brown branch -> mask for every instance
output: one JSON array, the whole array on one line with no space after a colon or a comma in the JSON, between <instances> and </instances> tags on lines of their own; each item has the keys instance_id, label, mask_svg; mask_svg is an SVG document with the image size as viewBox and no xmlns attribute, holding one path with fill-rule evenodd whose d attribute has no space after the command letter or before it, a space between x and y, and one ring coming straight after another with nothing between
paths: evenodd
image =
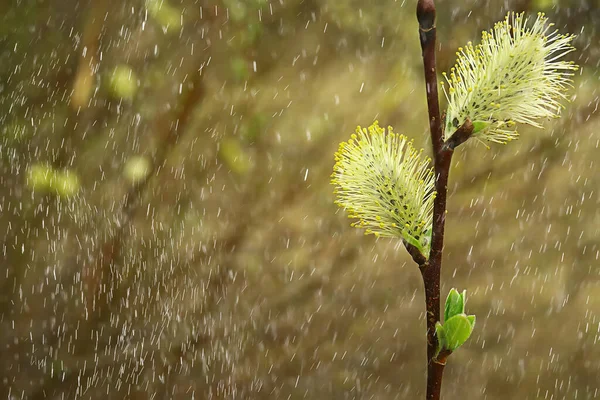
<instances>
[{"instance_id":1,"label":"brown branch","mask_svg":"<svg viewBox=\"0 0 600 400\"><path fill-rule=\"evenodd\" d=\"M439 400L444 366L445 365L433 362L437 348L437 338L435 334L435 323L440 320L440 275L442 256L446 201L448 174L452 152L442 150L443 136L437 87L435 48L436 44L436 12L433 0L419 0L417 6L417 17L419 24L419 35L422 51L431 138L436 179L435 185L437 194L434 203L434 209L432 233L432 244L429 261L421 270L425 290L426 304L427 346L427 381L426 400Z\"/></svg>"},{"instance_id":2,"label":"brown branch","mask_svg":"<svg viewBox=\"0 0 600 400\"><path fill-rule=\"evenodd\" d=\"M438 346L435 328L436 322L440 320L440 275L441 271L445 221L447 190L447 185L453 149L443 145L443 129L441 120L437 84L435 51L436 47L436 12L434 0L419 0L417 6L417 17L419 24L419 34L422 51L431 138L433 151L436 197L434 201L432 236L432 243L429 261L420 268L424 284L426 301L427 349L427 381L426 400L439 400L445 361L435 360L435 354ZM466 136L461 134L459 138Z\"/></svg>"},{"instance_id":3,"label":"brown branch","mask_svg":"<svg viewBox=\"0 0 600 400\"><path fill-rule=\"evenodd\" d=\"M419 34L423 57L427 99L431 137L434 155L434 160L441 151L441 147L443 143L443 136L440 112L437 83L435 50L436 44L436 29L435 22L436 14L435 5L433 0L419 0L417 7L417 17L419 24Z\"/></svg>"},{"instance_id":4,"label":"brown branch","mask_svg":"<svg viewBox=\"0 0 600 400\"><path fill-rule=\"evenodd\" d=\"M87 107L91 96L94 90L96 70L98 69L99 57L100 41L105 21L105 16L109 9L109 2L106 0L97 0L91 4L87 15L85 21L82 37L81 53L79 58L77 70L74 81L70 101L70 108L76 112L80 109Z\"/></svg>"},{"instance_id":5,"label":"brown branch","mask_svg":"<svg viewBox=\"0 0 600 400\"><path fill-rule=\"evenodd\" d=\"M468 117L466 120L452 135L443 145L442 147L444 151L453 150L461 144L467 141L472 135L474 128L473 124Z\"/></svg>"},{"instance_id":6,"label":"brown branch","mask_svg":"<svg viewBox=\"0 0 600 400\"><path fill-rule=\"evenodd\" d=\"M411 256L413 260L421 269L427 262L427 259L416 246L413 245L404 240L403 239L403 243L407 251Z\"/></svg>"}]
</instances>

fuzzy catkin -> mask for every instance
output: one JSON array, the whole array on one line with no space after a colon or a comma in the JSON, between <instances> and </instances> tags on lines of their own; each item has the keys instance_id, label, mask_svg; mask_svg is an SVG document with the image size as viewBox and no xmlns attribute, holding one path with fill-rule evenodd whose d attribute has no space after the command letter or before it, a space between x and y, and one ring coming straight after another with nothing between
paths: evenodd
<instances>
[{"instance_id":1,"label":"fuzzy catkin","mask_svg":"<svg viewBox=\"0 0 600 400\"><path fill-rule=\"evenodd\" d=\"M359 220L352 225L366 229L365 233L383 237L393 237L400 238L417 247L424 256L428 256L431 233L434 192L434 177L429 158L423 156L422 151L416 150L405 136L394 133L391 127L384 131L376 122L367 129L358 127L356 133L346 142L342 142L335 156L336 161L331 183L336 187L335 192L337 196L336 203L347 211L350 217Z\"/></svg>"},{"instance_id":2,"label":"fuzzy catkin","mask_svg":"<svg viewBox=\"0 0 600 400\"><path fill-rule=\"evenodd\" d=\"M465 48L459 48L457 62L449 74L443 74L448 84L448 90L442 83L442 88L448 101L444 139L447 140L468 117L475 126L473 137L492 142L505 143L518 137L515 124L522 123L541 128L541 119L558 117L562 107L561 101L566 100L566 90L571 84L571 76L578 67L571 62L561 60L563 56L574 50L571 44L575 36L559 34L557 30L550 32L552 25L541 12L529 28L529 18L511 12L489 32L483 32L481 43L476 46L469 42Z\"/></svg>"}]
</instances>

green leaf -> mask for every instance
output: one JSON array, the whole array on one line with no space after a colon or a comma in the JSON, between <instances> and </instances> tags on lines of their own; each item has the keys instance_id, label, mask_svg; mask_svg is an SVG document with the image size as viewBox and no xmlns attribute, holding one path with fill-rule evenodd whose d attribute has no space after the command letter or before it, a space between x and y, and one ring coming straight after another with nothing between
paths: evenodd
<instances>
[{"instance_id":1,"label":"green leaf","mask_svg":"<svg viewBox=\"0 0 600 400\"><path fill-rule=\"evenodd\" d=\"M473 131L473 135L485 129L491 125L491 122L489 121L473 121L473 127L474 127Z\"/></svg>"},{"instance_id":2,"label":"green leaf","mask_svg":"<svg viewBox=\"0 0 600 400\"><path fill-rule=\"evenodd\" d=\"M471 328L474 329L475 324L476 320L476 316L474 315L467 315L467 319L468 319L471 325Z\"/></svg>"},{"instance_id":3,"label":"green leaf","mask_svg":"<svg viewBox=\"0 0 600 400\"><path fill-rule=\"evenodd\" d=\"M446 300L444 316L444 322L456 315L464 313L464 299L466 296L466 290L461 294L454 288L450 290Z\"/></svg>"},{"instance_id":4,"label":"green leaf","mask_svg":"<svg viewBox=\"0 0 600 400\"><path fill-rule=\"evenodd\" d=\"M407 242L417 248L421 254L427 258L429 256L425 254L424 249L422 245L422 243L417 240L411 235L405 232L402 233L402 238Z\"/></svg>"},{"instance_id":5,"label":"green leaf","mask_svg":"<svg viewBox=\"0 0 600 400\"><path fill-rule=\"evenodd\" d=\"M458 314L445 321L444 327L445 337L445 348L453 351L463 345L470 336L473 330L474 324L474 318L470 319L466 314Z\"/></svg>"},{"instance_id":6,"label":"green leaf","mask_svg":"<svg viewBox=\"0 0 600 400\"><path fill-rule=\"evenodd\" d=\"M440 322L436 322L435 329L436 327L436 335L438 340L438 344L435 356L437 357L441 350L446 347L446 336L444 328Z\"/></svg>"}]
</instances>

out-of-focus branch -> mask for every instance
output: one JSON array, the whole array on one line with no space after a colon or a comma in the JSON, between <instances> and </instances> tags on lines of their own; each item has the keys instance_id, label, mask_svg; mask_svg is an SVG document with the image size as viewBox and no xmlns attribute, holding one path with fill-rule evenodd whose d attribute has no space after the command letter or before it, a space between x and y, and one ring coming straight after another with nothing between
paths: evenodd
<instances>
[{"instance_id":1,"label":"out-of-focus branch","mask_svg":"<svg viewBox=\"0 0 600 400\"><path fill-rule=\"evenodd\" d=\"M92 4L85 19L85 23L82 38L82 45L77 70L73 84L70 106L75 111L87 107L95 85L95 75L98 68L98 63L99 45L106 13L108 10L108 0L95 0Z\"/></svg>"}]
</instances>

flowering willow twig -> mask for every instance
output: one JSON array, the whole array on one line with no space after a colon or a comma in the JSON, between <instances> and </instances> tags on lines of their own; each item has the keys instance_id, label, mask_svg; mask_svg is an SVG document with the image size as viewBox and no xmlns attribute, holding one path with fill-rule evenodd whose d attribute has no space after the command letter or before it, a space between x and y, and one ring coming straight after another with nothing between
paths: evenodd
<instances>
[{"instance_id":1,"label":"flowering willow twig","mask_svg":"<svg viewBox=\"0 0 600 400\"><path fill-rule=\"evenodd\" d=\"M448 91L444 90L449 103L444 126L441 119L437 86L435 51L436 41L435 8L433 0L419 0L417 8L433 154L433 170L429 165L431 160L424 158L405 137L379 127L377 122L367 129L359 128L349 141L341 144L337 153L332 182L336 186L337 204L348 211L350 217L359 219L353 225L379 237L399 237L421 272L425 290L427 337L427 383L426 400L439 400L444 368L448 357L468 340L474 330L475 316L465 313L466 292L451 290L446 300L443 324L440 315L440 276L442 264L448 178L453 153L456 147L473 137L481 141L504 143L516 137L515 124L523 123L539 127L541 118L558 116L562 100L566 99L565 89L571 85L570 78L577 66L558 59L573 50L570 44L574 36L548 33L551 26L541 13L529 29L527 18L511 13L490 32L484 32L482 43L474 47L469 43L465 49L459 49L457 65L451 71Z\"/></svg>"},{"instance_id":2,"label":"flowering willow twig","mask_svg":"<svg viewBox=\"0 0 600 400\"><path fill-rule=\"evenodd\" d=\"M441 121L439 102L435 52L436 46L436 12L434 0L419 0L417 6L417 17L419 25L419 34L423 58L427 101L434 162L436 196L433 213L432 246L428 264L420 267L425 289L427 337L427 382L426 399L431 400L439 399L443 374L446 359L439 361L435 359L438 354L438 339L436 335L436 324L440 319L440 280L444 234L448 176L453 150L443 148L443 129Z\"/></svg>"}]
</instances>

